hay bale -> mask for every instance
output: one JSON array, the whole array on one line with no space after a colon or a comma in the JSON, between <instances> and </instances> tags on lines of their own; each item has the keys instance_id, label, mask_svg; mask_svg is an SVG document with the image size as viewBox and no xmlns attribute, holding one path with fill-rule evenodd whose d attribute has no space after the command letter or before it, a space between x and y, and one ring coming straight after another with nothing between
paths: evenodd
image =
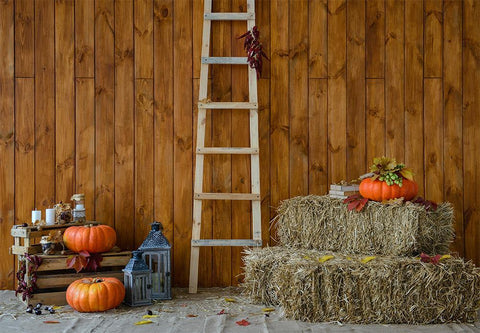
<instances>
[{"instance_id":1,"label":"hay bale","mask_svg":"<svg viewBox=\"0 0 480 333\"><path fill-rule=\"evenodd\" d=\"M354 323L389 323L422 324L454 322L474 322L480 305L480 269L475 267L471 262L465 262L460 258L450 258L441 260L440 264L423 263L417 258L378 256L365 263L361 261L367 257L363 255L349 256L312 250L299 250L274 247L270 248L248 250L245 257L245 282L243 286L246 294L254 301L266 304L281 304L287 317L292 319L315 322L336 321ZM322 263L318 260L327 255L335 257Z\"/></svg>"},{"instance_id":2,"label":"hay bale","mask_svg":"<svg viewBox=\"0 0 480 333\"><path fill-rule=\"evenodd\" d=\"M443 203L439 205L436 211L426 211L422 206L410 203L402 204L386 204L370 201L362 212L349 211L341 199L332 198L328 196L313 196L297 197L283 201L278 210L278 214L275 220L279 244L286 247L325 250L346 253L379 254L407 256L424 252L429 254L446 253L454 236L453 225L453 209L450 203Z\"/></svg>"}]
</instances>

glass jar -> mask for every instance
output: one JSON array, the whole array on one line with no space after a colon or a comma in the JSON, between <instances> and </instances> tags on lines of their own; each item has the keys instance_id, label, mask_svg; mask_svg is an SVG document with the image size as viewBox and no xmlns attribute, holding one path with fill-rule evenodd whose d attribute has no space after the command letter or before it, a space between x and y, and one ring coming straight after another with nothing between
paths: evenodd
<instances>
[{"instance_id":1,"label":"glass jar","mask_svg":"<svg viewBox=\"0 0 480 333\"><path fill-rule=\"evenodd\" d=\"M73 202L73 207L72 212L73 218L73 222L77 223L78 222L85 222L86 220L85 199L85 195L83 194L75 194L70 198Z\"/></svg>"}]
</instances>

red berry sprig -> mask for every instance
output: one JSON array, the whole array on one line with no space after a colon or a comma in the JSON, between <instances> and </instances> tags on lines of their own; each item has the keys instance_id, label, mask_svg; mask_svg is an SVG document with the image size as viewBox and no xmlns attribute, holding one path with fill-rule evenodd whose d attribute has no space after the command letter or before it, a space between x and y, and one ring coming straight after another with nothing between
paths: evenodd
<instances>
[{"instance_id":1,"label":"red berry sprig","mask_svg":"<svg viewBox=\"0 0 480 333\"><path fill-rule=\"evenodd\" d=\"M269 59L263 50L263 45L259 42L260 33L256 25L253 28L242 35L238 37L238 39L245 38L244 44L244 48L247 53L247 61L251 68L255 69L257 74L257 78L259 78L261 74L263 66L263 57L269 60Z\"/></svg>"}]
</instances>

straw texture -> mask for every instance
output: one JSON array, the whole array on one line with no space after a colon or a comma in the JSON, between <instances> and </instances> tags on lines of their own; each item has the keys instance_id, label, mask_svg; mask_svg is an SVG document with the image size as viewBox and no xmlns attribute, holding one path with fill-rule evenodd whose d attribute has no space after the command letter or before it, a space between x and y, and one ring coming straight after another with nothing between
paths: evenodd
<instances>
[{"instance_id":1,"label":"straw texture","mask_svg":"<svg viewBox=\"0 0 480 333\"><path fill-rule=\"evenodd\" d=\"M350 256L322 251L272 247L270 248L247 250L244 257L245 269L245 281L243 285L245 292L254 302L268 304L281 304L288 318L307 321L336 321L354 323L391 323L422 324L456 322L473 322L476 318L476 312L480 307L480 270L471 263L458 258L443 258L438 265L420 262L419 258L413 258L389 256L377 256L373 258L363 255L354 255Z\"/></svg>"},{"instance_id":2,"label":"straw texture","mask_svg":"<svg viewBox=\"0 0 480 333\"><path fill-rule=\"evenodd\" d=\"M405 256L418 254L424 252L429 254L446 253L454 236L453 225L453 209L450 203L439 204L436 211L427 212L423 206L410 203L400 204L386 204L370 201L362 212L348 211L342 199L337 199L326 196L313 196L297 197L283 201L278 210L278 214L274 221L277 232L279 244L286 247L334 251L344 253L379 254Z\"/></svg>"}]
</instances>

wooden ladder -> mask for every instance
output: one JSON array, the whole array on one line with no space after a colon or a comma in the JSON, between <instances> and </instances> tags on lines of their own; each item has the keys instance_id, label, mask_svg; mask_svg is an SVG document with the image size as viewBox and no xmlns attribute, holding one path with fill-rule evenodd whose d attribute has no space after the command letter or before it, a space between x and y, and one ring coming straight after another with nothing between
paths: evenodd
<instances>
[{"instance_id":1,"label":"wooden ladder","mask_svg":"<svg viewBox=\"0 0 480 333\"><path fill-rule=\"evenodd\" d=\"M215 20L232 21L247 21L247 29L251 30L255 25L255 0L247 0L247 13L212 13L212 0L204 0L204 12L200 78L198 111L196 160L194 190L193 222L192 233L189 289L189 293L197 293L199 252L201 246L262 246L261 229L261 215L259 161L258 114L257 82L256 71L248 66L247 57L209 57L210 43L211 21ZM252 213L253 239L200 239L202 208L202 200L248 200L252 202ZM244 154L251 155L251 193L203 193L204 154ZM206 115L206 109L214 110L231 109L250 110L250 147L204 147L205 137ZM208 71L210 64L238 64L247 65L248 69L249 95L249 102L207 102Z\"/></svg>"}]
</instances>

